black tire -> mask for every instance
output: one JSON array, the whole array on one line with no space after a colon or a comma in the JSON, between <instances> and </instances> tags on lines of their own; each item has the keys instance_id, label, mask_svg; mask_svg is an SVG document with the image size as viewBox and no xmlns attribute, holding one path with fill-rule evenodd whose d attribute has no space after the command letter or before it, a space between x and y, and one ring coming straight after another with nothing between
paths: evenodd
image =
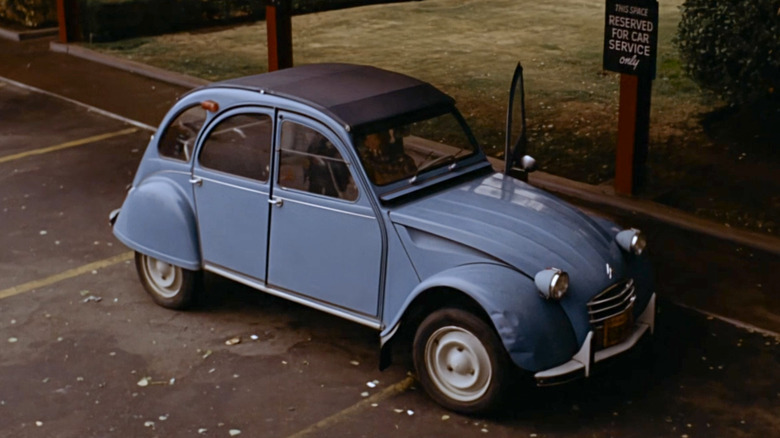
<instances>
[{"instance_id":1,"label":"black tire","mask_svg":"<svg viewBox=\"0 0 780 438\"><path fill-rule=\"evenodd\" d=\"M479 317L467 311L454 308L445 308L437 311L425 318L418 328L413 343L413 355L414 365L419 379L426 392L438 403L449 410L468 415L487 413L495 409L504 398L509 382L511 363L502 343L491 326Z\"/></svg>"},{"instance_id":2,"label":"black tire","mask_svg":"<svg viewBox=\"0 0 780 438\"><path fill-rule=\"evenodd\" d=\"M195 303L201 288L201 273L197 271L191 271L156 259L136 251L135 256L135 264L140 279L145 289L158 305L171 309L185 309L190 307Z\"/></svg>"}]
</instances>

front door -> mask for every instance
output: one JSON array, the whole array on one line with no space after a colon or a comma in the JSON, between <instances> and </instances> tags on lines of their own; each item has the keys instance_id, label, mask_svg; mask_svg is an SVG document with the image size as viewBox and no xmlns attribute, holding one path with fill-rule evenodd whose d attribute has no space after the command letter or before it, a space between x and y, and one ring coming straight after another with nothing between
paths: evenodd
<instances>
[{"instance_id":1,"label":"front door","mask_svg":"<svg viewBox=\"0 0 780 438\"><path fill-rule=\"evenodd\" d=\"M378 220L367 197L355 183L355 173L339 148L342 144L331 131L309 119L289 113L280 115L275 155L276 172L272 196L268 275L269 286L301 294L325 304L372 317L378 316L382 244L382 235Z\"/></svg>"},{"instance_id":2,"label":"front door","mask_svg":"<svg viewBox=\"0 0 780 438\"><path fill-rule=\"evenodd\" d=\"M257 109L228 112L210 128L200 149L194 166L192 179L201 239L201 247L204 263L207 267L230 271L262 281L266 280L266 258L268 230L272 132L273 114L270 110Z\"/></svg>"}]
</instances>

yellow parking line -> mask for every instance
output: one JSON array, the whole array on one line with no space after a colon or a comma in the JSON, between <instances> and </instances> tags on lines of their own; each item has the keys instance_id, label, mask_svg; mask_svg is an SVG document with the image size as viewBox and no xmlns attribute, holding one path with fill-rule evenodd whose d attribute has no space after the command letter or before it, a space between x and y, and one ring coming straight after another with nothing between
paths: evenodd
<instances>
[{"instance_id":1,"label":"yellow parking line","mask_svg":"<svg viewBox=\"0 0 780 438\"><path fill-rule=\"evenodd\" d=\"M130 134L138 131L138 128L128 128L126 129L110 133L93 136L52 146L14 154L0 157L0 163L3 163L24 158L30 156L43 154L64 149L83 145L103 140L114 137Z\"/></svg>"},{"instance_id":2,"label":"yellow parking line","mask_svg":"<svg viewBox=\"0 0 780 438\"><path fill-rule=\"evenodd\" d=\"M0 291L0 299L6 298L43 287L99 269L133 259L134 252L126 252L113 257L98 261L85 265L42 279L26 283Z\"/></svg>"},{"instance_id":3,"label":"yellow parking line","mask_svg":"<svg viewBox=\"0 0 780 438\"><path fill-rule=\"evenodd\" d=\"M289 438L301 438L329 427L341 421L346 417L353 414L358 411L380 401L401 393L411 387L414 382L414 377L408 376L403 380L394 384L375 394L331 416L324 419L319 422L288 437Z\"/></svg>"}]
</instances>

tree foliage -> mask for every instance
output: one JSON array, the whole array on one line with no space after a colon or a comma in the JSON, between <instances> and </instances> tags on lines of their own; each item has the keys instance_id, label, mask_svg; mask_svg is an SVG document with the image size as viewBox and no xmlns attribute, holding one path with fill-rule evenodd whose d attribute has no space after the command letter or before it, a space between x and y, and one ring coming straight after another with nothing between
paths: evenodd
<instances>
[{"instance_id":1,"label":"tree foliage","mask_svg":"<svg viewBox=\"0 0 780 438\"><path fill-rule=\"evenodd\" d=\"M686 0L681 7L682 15L675 40L686 72L703 88L710 90L731 104L740 104L758 100L768 97L777 98L780 85L780 0Z\"/></svg>"},{"instance_id":2,"label":"tree foliage","mask_svg":"<svg viewBox=\"0 0 780 438\"><path fill-rule=\"evenodd\" d=\"M48 25L56 24L56 0L0 0L0 18L19 23L32 28Z\"/></svg>"}]
</instances>

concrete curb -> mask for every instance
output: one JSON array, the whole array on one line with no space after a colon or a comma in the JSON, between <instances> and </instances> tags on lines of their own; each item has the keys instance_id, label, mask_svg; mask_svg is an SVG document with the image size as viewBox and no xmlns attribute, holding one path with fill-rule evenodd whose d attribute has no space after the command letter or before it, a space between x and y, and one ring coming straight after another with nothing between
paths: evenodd
<instances>
[{"instance_id":1,"label":"concrete curb","mask_svg":"<svg viewBox=\"0 0 780 438\"><path fill-rule=\"evenodd\" d=\"M58 28L56 27L47 28L16 31L0 27L0 38L7 39L18 42L33 39L50 37L58 34Z\"/></svg>"},{"instance_id":2,"label":"concrete curb","mask_svg":"<svg viewBox=\"0 0 780 438\"><path fill-rule=\"evenodd\" d=\"M99 63L154 79L188 88L196 88L209 84L210 81L199 78L162 69L138 62L100 53L80 46L60 43L53 41L50 44L50 49L55 52L69 54L84 59Z\"/></svg>"},{"instance_id":3,"label":"concrete curb","mask_svg":"<svg viewBox=\"0 0 780 438\"><path fill-rule=\"evenodd\" d=\"M529 178L529 182L535 186L562 196L572 198L590 206L615 209L629 215L642 215L679 228L710 236L777 255L780 255L780 238L749 231L737 229L650 201L617 195L609 188L602 186L595 186L542 172L535 172ZM52 42L50 46L51 50L72 55L135 73L165 82L191 88L207 85L209 81L186 75L172 72L137 62L103 54L83 47ZM494 168L503 170L503 161L491 158Z\"/></svg>"}]
</instances>

